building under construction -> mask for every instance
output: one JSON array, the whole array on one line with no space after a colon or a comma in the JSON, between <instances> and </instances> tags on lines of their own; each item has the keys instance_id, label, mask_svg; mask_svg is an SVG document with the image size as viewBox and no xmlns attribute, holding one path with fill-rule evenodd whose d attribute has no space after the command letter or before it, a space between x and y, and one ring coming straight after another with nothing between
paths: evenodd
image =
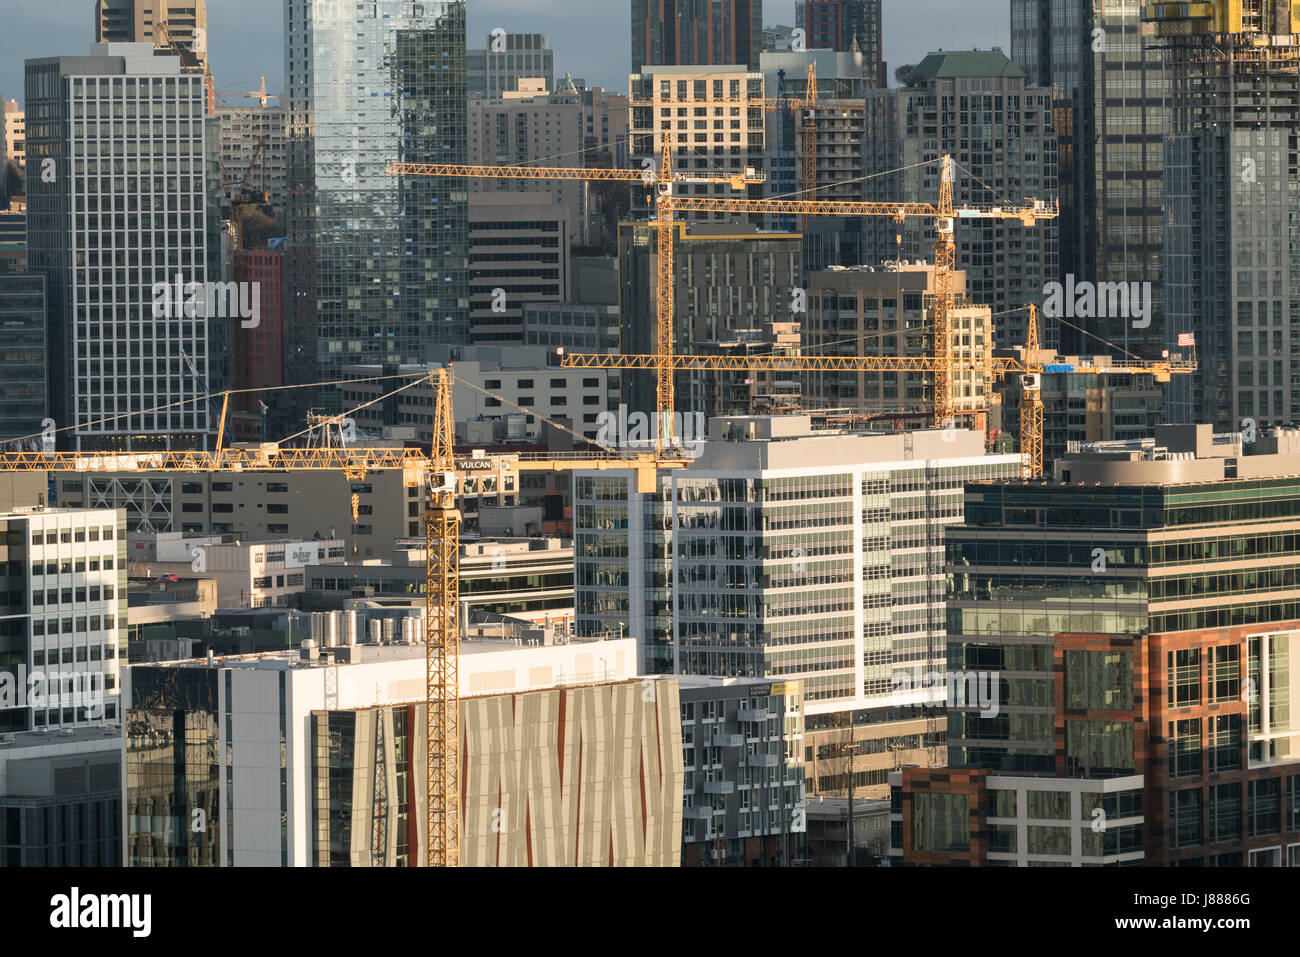
<instances>
[{"instance_id":1,"label":"building under construction","mask_svg":"<svg viewBox=\"0 0 1300 957\"><path fill-rule=\"evenodd\" d=\"M1170 84L1168 131L1165 144L1166 206L1166 339L1169 350L1196 348L1200 371L1172 387L1171 421L1209 421L1222 430L1297 421L1300 410L1300 330L1300 279L1295 278L1297 249L1288 239L1300 214L1300 159L1297 154L1297 124L1300 108L1300 0L1215 0L1195 3L1148 3L1143 16L1155 26L1153 42L1167 62Z\"/></svg>"}]
</instances>

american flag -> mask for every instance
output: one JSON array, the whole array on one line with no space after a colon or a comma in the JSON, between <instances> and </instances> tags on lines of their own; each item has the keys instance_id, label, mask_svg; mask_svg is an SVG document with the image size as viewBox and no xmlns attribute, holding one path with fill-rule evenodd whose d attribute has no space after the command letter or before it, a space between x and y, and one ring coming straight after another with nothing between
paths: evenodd
<instances>
[{"instance_id":1,"label":"american flag","mask_svg":"<svg viewBox=\"0 0 1300 957\"><path fill-rule=\"evenodd\" d=\"M1177 338L1177 345L1180 347L1195 347L1195 336L1191 333L1180 333Z\"/></svg>"}]
</instances>

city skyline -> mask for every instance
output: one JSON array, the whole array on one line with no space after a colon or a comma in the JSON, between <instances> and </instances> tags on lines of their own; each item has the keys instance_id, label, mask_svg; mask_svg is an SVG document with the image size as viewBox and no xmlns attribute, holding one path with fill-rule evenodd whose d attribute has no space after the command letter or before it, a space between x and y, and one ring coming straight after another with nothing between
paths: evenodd
<instances>
[{"instance_id":1,"label":"city skyline","mask_svg":"<svg viewBox=\"0 0 1300 957\"><path fill-rule=\"evenodd\" d=\"M557 79L566 72L615 91L625 90L630 67L628 43L593 44L588 41L593 20L613 35L625 37L630 30L630 4L605 0L579 0L558 9L539 7L524 0L476 0L468 5L468 45L473 48L497 25L513 33L546 33L556 54ZM1006 0L886 0L884 11L885 56L891 85L895 68L905 63L914 63L933 50L983 48L998 45L1009 51L1009 18ZM224 0L209 7L209 60L219 90L255 91L265 75L269 92L284 93L283 12L280 2L268 11L266 0ZM88 7L78 16L68 16L69 0L53 5L15 5L5 12L7 29L0 34L0 97L23 102L23 60L33 57L80 54L93 39L93 19ZM764 25L794 24L794 0L769 2L764 5ZM31 37L43 38L35 49ZM935 21L948 21L936 29Z\"/></svg>"}]
</instances>

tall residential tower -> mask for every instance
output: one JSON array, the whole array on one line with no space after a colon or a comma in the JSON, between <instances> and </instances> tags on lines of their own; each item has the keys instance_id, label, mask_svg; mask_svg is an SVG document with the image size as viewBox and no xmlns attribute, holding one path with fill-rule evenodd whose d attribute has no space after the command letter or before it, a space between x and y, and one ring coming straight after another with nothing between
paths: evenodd
<instances>
[{"instance_id":1,"label":"tall residential tower","mask_svg":"<svg viewBox=\"0 0 1300 957\"><path fill-rule=\"evenodd\" d=\"M757 71L763 43L762 0L631 0L632 40L632 72L640 72L645 66L743 65Z\"/></svg>"},{"instance_id":2,"label":"tall residential tower","mask_svg":"<svg viewBox=\"0 0 1300 957\"><path fill-rule=\"evenodd\" d=\"M288 135L287 364L291 383L335 380L346 364L419 362L427 345L468 341L468 191L463 179L393 175L386 172L392 162L466 162L466 16L464 2L381 0L353 6L318 0L288 0L285 19ZM329 410L341 401L337 393L323 388L312 398ZM300 427L302 408L289 411Z\"/></svg>"}]
</instances>

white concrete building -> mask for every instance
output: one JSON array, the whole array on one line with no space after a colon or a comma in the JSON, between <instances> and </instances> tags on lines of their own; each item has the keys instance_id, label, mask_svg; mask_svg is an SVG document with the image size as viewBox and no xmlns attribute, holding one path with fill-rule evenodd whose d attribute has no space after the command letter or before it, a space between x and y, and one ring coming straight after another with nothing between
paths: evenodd
<instances>
[{"instance_id":1,"label":"white concrete building","mask_svg":"<svg viewBox=\"0 0 1300 957\"><path fill-rule=\"evenodd\" d=\"M223 542L220 537L189 538L174 533L157 536L132 536L132 551L154 556L150 558L131 557L130 571L133 576L152 577L171 574L200 575L217 581L217 608L287 607L293 604L292 598L306 591L305 568L319 564L342 565L349 559L346 544L342 539L312 540L286 540L247 542Z\"/></svg>"},{"instance_id":2,"label":"white concrete building","mask_svg":"<svg viewBox=\"0 0 1300 957\"><path fill-rule=\"evenodd\" d=\"M127 656L127 588L126 545L122 512L111 509L70 510L31 508L0 514L0 524L7 561L0 563L0 622L0 731L15 731L100 724L118 719L119 671Z\"/></svg>"},{"instance_id":3,"label":"white concrete building","mask_svg":"<svg viewBox=\"0 0 1300 957\"><path fill-rule=\"evenodd\" d=\"M808 416L714 418L700 455L688 468L659 473L656 493L639 493L632 473L577 472L574 496L575 598L578 636L628 634L637 640L646 672L800 680L807 714L914 706L937 700L935 689L896 686L896 674L946 669L944 525L962 521L964 482L1020 476L1017 455L985 455L983 433L957 429L891 433L814 432Z\"/></svg>"},{"instance_id":4,"label":"white concrete building","mask_svg":"<svg viewBox=\"0 0 1300 957\"><path fill-rule=\"evenodd\" d=\"M604 369L562 368L548 363L555 353L542 347L503 347L475 346L456 350L453 402L458 437L467 444L488 445L501 441L522 442L538 439L544 433L545 419L566 420L570 429L588 439L596 439L600 430L599 415L610 408L610 377L618 374ZM423 384L409 388L395 398L398 422L384 422L384 404L376 404L358 410L355 417L358 428L376 432L386 425L413 426L421 443L432 441L433 413L433 389ZM386 392L382 382L359 382L349 385L348 400L356 407ZM347 369L349 376L381 375L375 366L354 366ZM402 365L397 371L403 374L438 368L437 362L422 366ZM493 503L508 506L514 502ZM491 423L486 430L480 424Z\"/></svg>"},{"instance_id":5,"label":"white concrete building","mask_svg":"<svg viewBox=\"0 0 1300 957\"><path fill-rule=\"evenodd\" d=\"M131 711L138 719L135 731L128 734L124 836L127 866L143 865L146 856L174 855L182 847L191 862L222 866L312 866L317 852L317 837L312 827L315 744L313 712L340 712L408 702L422 712L425 698L425 652L421 645L346 646L321 657L309 657L317 651L132 667L126 685ZM558 687L631 681L637 677L635 645L630 640L529 647L489 639L462 642L459 672L460 696L504 695ZM192 841L138 810L156 803L155 787L172 788L172 778L160 783L143 769L159 761L171 768L175 762L162 727L144 729L159 711L171 714L168 687L194 687L195 691L182 706L194 713L186 725L206 729L214 748L215 777L197 785L209 803L197 808L217 825ZM655 679L646 679L653 696Z\"/></svg>"}]
</instances>

